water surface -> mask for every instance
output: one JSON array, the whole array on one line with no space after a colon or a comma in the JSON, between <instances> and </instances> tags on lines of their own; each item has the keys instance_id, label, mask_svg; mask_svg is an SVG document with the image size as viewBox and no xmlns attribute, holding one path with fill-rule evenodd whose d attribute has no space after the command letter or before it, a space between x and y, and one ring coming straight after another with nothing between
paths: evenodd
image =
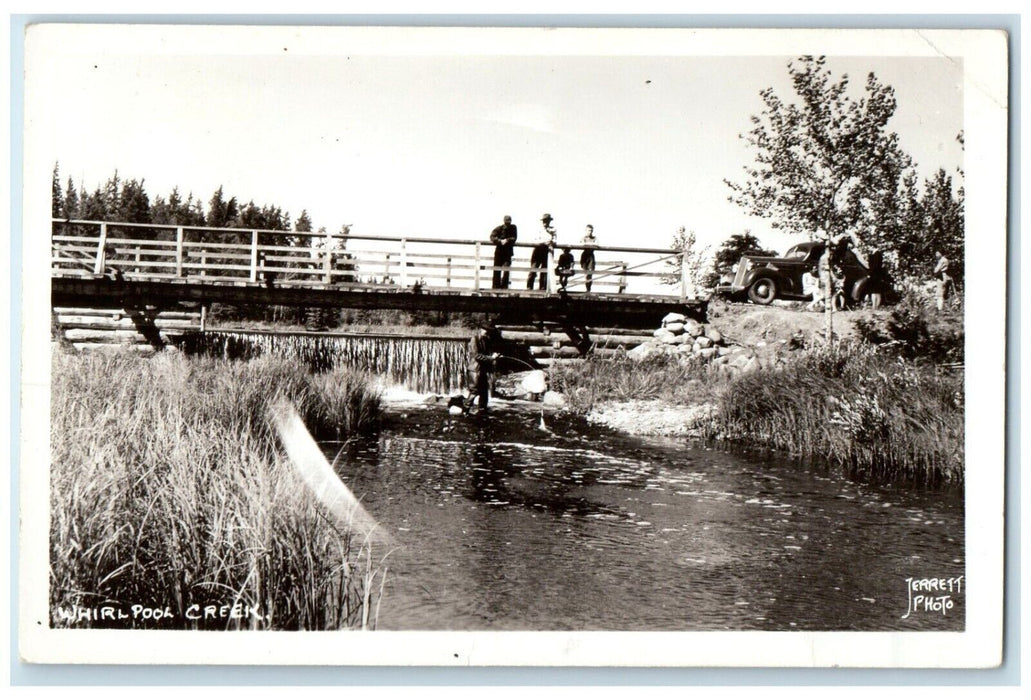
<instances>
[{"instance_id":1,"label":"water surface","mask_svg":"<svg viewBox=\"0 0 1031 700\"><path fill-rule=\"evenodd\" d=\"M600 430L575 417L548 417L543 431L538 414L500 410L487 417L449 418L440 408L391 409L379 437L352 446L337 465L343 478L396 541L386 560L387 582L379 616L379 629L434 630L963 630L965 594L954 592L950 611L911 611L906 579L965 575L962 495L864 484L844 480L826 468L801 465L788 459L733 454L673 440L627 438ZM326 445L331 459L339 446Z\"/></svg>"}]
</instances>

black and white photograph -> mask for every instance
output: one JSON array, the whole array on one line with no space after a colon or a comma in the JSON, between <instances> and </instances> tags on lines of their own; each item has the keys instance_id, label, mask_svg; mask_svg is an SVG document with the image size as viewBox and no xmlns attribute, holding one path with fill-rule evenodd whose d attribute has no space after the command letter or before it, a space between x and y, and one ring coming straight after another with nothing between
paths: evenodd
<instances>
[{"instance_id":1,"label":"black and white photograph","mask_svg":"<svg viewBox=\"0 0 1031 700\"><path fill-rule=\"evenodd\" d=\"M413 665L996 667L1002 658L1008 36L996 31L40 24L25 29L20 653L28 662Z\"/></svg>"}]
</instances>

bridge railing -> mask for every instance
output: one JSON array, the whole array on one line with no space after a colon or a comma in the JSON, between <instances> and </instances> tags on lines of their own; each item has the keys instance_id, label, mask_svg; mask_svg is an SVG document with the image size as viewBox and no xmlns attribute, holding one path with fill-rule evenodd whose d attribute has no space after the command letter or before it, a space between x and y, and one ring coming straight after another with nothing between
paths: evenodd
<instances>
[{"instance_id":1,"label":"bridge railing","mask_svg":"<svg viewBox=\"0 0 1031 700\"><path fill-rule=\"evenodd\" d=\"M548 273L543 291L558 292L560 283L555 271L557 254L567 243L559 239L543 271L530 266L531 244L517 243L511 264L503 267L494 267L494 246L487 241L403 236L329 235L317 233L53 219L52 224L52 248L51 269L54 276L109 276L129 280L293 287L445 291L477 291L501 294L526 293L530 273L536 273L534 293L541 293L540 271ZM687 277L674 267L683 254L682 250L600 246L593 248L596 265L590 280L592 293L690 297L694 295ZM580 265L581 246L569 241L575 260L566 288L569 293L587 292L588 277ZM494 272L508 272L511 285L506 289L493 289Z\"/></svg>"}]
</instances>

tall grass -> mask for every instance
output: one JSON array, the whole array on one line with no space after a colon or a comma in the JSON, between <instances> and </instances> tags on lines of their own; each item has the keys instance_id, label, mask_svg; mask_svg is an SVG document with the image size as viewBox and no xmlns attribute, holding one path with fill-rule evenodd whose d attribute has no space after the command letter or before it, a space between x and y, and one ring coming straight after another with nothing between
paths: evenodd
<instances>
[{"instance_id":1,"label":"tall grass","mask_svg":"<svg viewBox=\"0 0 1031 700\"><path fill-rule=\"evenodd\" d=\"M964 456L964 392L962 376L945 373L881 351L869 344L854 342L828 348L822 345L785 355L778 365L734 376L715 367L676 357L659 356L640 363L624 358L590 361L554 369L551 386L566 393L572 411L587 413L603 401L658 400L674 405L710 403L717 407L704 430L711 439L788 452L799 457L824 459L840 466L850 476L864 479L932 485L962 484Z\"/></svg>"},{"instance_id":2,"label":"tall grass","mask_svg":"<svg viewBox=\"0 0 1031 700\"><path fill-rule=\"evenodd\" d=\"M718 387L723 382L710 366L694 358L660 355L638 362L623 356L605 359L590 357L581 363L557 366L550 370L550 384L555 390L565 393L571 410L582 413L588 412L604 401L661 400L677 405L688 405L714 398Z\"/></svg>"},{"instance_id":3,"label":"tall grass","mask_svg":"<svg viewBox=\"0 0 1031 700\"><path fill-rule=\"evenodd\" d=\"M933 368L917 366L900 358L882 355L866 344L843 344L832 348L818 347L801 354L781 367L760 370L733 378L721 392L711 428L711 436L790 452L799 456L824 458L840 465L852 477L927 485L962 484L964 477L964 408L962 376L937 373Z\"/></svg>"},{"instance_id":4,"label":"tall grass","mask_svg":"<svg viewBox=\"0 0 1031 700\"><path fill-rule=\"evenodd\" d=\"M53 359L51 450L51 602L54 626L108 624L67 621L56 610L108 605L127 610L134 604L170 611L170 617L159 621L134 619L111 624L122 626L215 629L331 629L375 625L376 578L383 574L365 543L333 528L281 454L266 420L265 405L277 393L291 397L316 434L351 433L368 429L376 420L379 398L349 371L315 379L299 364L268 358L237 364L165 354L150 360L122 354L79 356L57 351ZM235 606L245 614L202 616L206 606Z\"/></svg>"}]
</instances>

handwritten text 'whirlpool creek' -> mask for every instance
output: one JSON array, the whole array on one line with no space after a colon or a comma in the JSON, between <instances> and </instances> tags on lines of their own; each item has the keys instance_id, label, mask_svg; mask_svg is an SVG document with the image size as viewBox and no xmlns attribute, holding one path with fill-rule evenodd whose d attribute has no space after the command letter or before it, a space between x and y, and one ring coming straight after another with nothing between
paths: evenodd
<instances>
[{"instance_id":1,"label":"handwritten text 'whirlpool creek'","mask_svg":"<svg viewBox=\"0 0 1031 700\"><path fill-rule=\"evenodd\" d=\"M908 603L906 612L902 619L909 618L912 613L936 613L945 616L955 607L954 597L963 593L963 576L945 578L907 578Z\"/></svg>"},{"instance_id":2,"label":"handwritten text 'whirlpool creek'","mask_svg":"<svg viewBox=\"0 0 1031 700\"><path fill-rule=\"evenodd\" d=\"M266 617L257 606L240 604L226 605L189 605L181 615L172 611L170 607L159 607L135 604L126 606L116 605L56 607L54 619L65 624L128 621L150 621L157 622L165 620L182 619L189 621L241 620L266 621Z\"/></svg>"}]
</instances>

